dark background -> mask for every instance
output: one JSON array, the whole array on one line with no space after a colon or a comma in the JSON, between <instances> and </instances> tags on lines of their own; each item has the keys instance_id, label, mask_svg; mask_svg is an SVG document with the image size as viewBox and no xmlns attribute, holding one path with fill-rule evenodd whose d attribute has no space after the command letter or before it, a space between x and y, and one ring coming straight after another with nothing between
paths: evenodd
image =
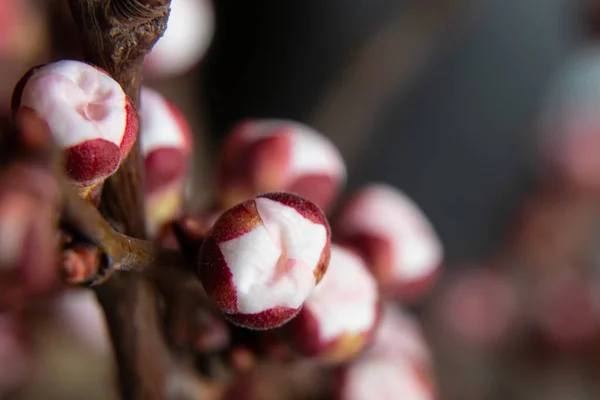
<instances>
[{"instance_id":1,"label":"dark background","mask_svg":"<svg viewBox=\"0 0 600 400\"><path fill-rule=\"evenodd\" d=\"M374 180L388 182L402 189L420 204L442 237L450 260L478 257L490 252L499 244L516 203L528 188L535 153L532 146L532 129L540 101L552 75L582 38L581 2L570 0L473 0L466 14L452 20L438 36L432 54L411 78L393 87L370 124L352 136L363 136L358 149L347 151L344 143L356 139L341 132L327 132L342 148L349 163L351 188ZM404 12L419 1L353 0L253 1L221 0L215 2L218 31L204 66L202 84L207 92L208 121L218 143L233 123L243 117L275 117L296 119L310 124L312 111L321 100L328 85L342 74L361 44L391 15ZM408 59L419 52L409 52L400 56ZM364 79L368 82L373 76L366 70ZM362 93L357 91L351 94L359 99ZM406 52L399 44L397 52Z\"/></svg>"}]
</instances>

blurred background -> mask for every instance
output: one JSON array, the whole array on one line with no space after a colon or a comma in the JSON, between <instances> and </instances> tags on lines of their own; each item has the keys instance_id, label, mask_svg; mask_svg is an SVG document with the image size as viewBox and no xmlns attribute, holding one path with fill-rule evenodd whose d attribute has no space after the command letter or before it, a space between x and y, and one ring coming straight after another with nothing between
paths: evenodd
<instances>
[{"instance_id":1,"label":"blurred background","mask_svg":"<svg viewBox=\"0 0 600 400\"><path fill-rule=\"evenodd\" d=\"M214 166L224 139L234 124L245 118L281 118L304 122L330 138L340 150L348 167L348 191L373 181L391 184L410 196L430 219L443 244L446 258L443 277L429 301L411 307L420 315L437 358L436 369L441 399L458 400L511 399L597 399L600 346L597 275L598 202L600 145L600 124L588 123L589 137L572 127L556 134L576 104L590 102L592 119L600 102L600 73L587 64L600 62L594 41L600 11L593 0L352 0L255 1L219 0L205 8L206 19L195 22L205 30L194 33L204 38L188 68L149 66L145 84L160 91L182 109L193 127L196 153L191 208L196 209L211 204ZM6 116L13 84L32 65L67 57L81 58L67 7L59 0L2 0L0 7L0 116ZM587 78L575 85L590 92L578 97L572 89L560 89L582 76ZM6 21L19 21L3 33ZM39 378L39 387L46 387L49 378ZM577 326L576 333L562 329Z\"/></svg>"},{"instance_id":2,"label":"blurred background","mask_svg":"<svg viewBox=\"0 0 600 400\"><path fill-rule=\"evenodd\" d=\"M216 35L199 74L205 99L206 118L211 137L218 143L235 122L244 117L276 117L300 120L318 128L339 146L349 167L349 184L352 188L373 180L395 184L417 201L431 219L443 241L450 258L476 257L489 253L505 231L507 216L528 185L535 150L531 146L532 131L542 98L553 75L584 38L585 23L580 1L550 0L396 1L380 0L359 1L243 2L227 0L216 3Z\"/></svg>"}]
</instances>

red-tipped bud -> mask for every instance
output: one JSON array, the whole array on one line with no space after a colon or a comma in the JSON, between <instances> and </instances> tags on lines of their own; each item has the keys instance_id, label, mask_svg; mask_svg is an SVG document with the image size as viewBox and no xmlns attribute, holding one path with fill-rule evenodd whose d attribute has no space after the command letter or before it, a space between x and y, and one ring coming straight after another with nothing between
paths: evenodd
<instances>
[{"instance_id":1,"label":"red-tipped bud","mask_svg":"<svg viewBox=\"0 0 600 400\"><path fill-rule=\"evenodd\" d=\"M171 10L165 33L157 42L149 55L145 58L144 71L151 76L164 77L179 75L186 73L199 63L208 49L214 34L214 17L211 0L177 0L171 2Z\"/></svg>"},{"instance_id":2,"label":"red-tipped bud","mask_svg":"<svg viewBox=\"0 0 600 400\"><path fill-rule=\"evenodd\" d=\"M375 328L378 319L379 303L377 283L360 257L351 251L336 245L332 245L330 262L327 272L322 281L315 289L307 300L298 316L288 325L294 346L303 353L330 362L343 362L355 356L365 347Z\"/></svg>"},{"instance_id":3,"label":"red-tipped bud","mask_svg":"<svg viewBox=\"0 0 600 400\"><path fill-rule=\"evenodd\" d=\"M223 213L216 222L201 248L199 255L199 274L207 293L216 303L228 319L236 325L252 329L268 329L282 325L296 315L304 302L323 276L329 263L330 253L330 229L326 218L320 209L311 202L290 193L267 193L245 202Z\"/></svg>"},{"instance_id":4,"label":"red-tipped bud","mask_svg":"<svg viewBox=\"0 0 600 400\"><path fill-rule=\"evenodd\" d=\"M444 340L449 340L450 345L458 343L465 345L479 347L492 347L501 345L509 339L516 325L518 317L518 297L514 283L509 280L507 276L488 269L473 269L463 272L452 278L436 303L436 330Z\"/></svg>"},{"instance_id":5,"label":"red-tipped bud","mask_svg":"<svg viewBox=\"0 0 600 400\"><path fill-rule=\"evenodd\" d=\"M13 93L12 104L13 114L23 107L33 109L47 123L57 144L64 149L66 157L66 169L69 176L80 189L80 193L86 196L117 170L122 160L126 157L135 141L138 129L138 118L131 101L117 82L105 72L91 65L76 61L65 60L33 68L26 73L17 84Z\"/></svg>"},{"instance_id":6,"label":"red-tipped bud","mask_svg":"<svg viewBox=\"0 0 600 400\"><path fill-rule=\"evenodd\" d=\"M283 191L295 193L309 200L325 210L330 206L345 183L346 175L345 165L339 152L329 140L309 127L296 122L279 120L249 120L241 123L233 129L224 146L219 173L219 190L223 206L228 207L251 198L260 193L272 191Z\"/></svg>"},{"instance_id":7,"label":"red-tipped bud","mask_svg":"<svg viewBox=\"0 0 600 400\"><path fill-rule=\"evenodd\" d=\"M188 175L192 144L191 129L181 111L157 92L149 88L143 87L141 93L140 130L139 137L141 149L144 158L145 166L146 219L148 230L151 236L155 236L164 224L177 217L181 210L184 194L184 186Z\"/></svg>"},{"instance_id":8,"label":"red-tipped bud","mask_svg":"<svg viewBox=\"0 0 600 400\"><path fill-rule=\"evenodd\" d=\"M410 299L423 295L432 284L442 262L443 252L442 246L431 225L417 205L397 189L383 184L374 184L357 191L343 206L332 225L336 240L356 248L364 258L376 277L384 294L389 296Z\"/></svg>"},{"instance_id":9,"label":"red-tipped bud","mask_svg":"<svg viewBox=\"0 0 600 400\"><path fill-rule=\"evenodd\" d=\"M533 312L534 324L548 343L562 350L581 350L595 344L600 336L600 297L591 277L579 275L571 271L565 273L552 275L540 281L538 286L534 292Z\"/></svg>"}]
</instances>

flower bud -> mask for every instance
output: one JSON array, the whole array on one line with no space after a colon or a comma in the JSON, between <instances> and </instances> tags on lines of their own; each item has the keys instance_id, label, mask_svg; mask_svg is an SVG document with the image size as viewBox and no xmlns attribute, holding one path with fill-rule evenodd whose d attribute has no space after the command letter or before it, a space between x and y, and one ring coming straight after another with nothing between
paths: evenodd
<instances>
[{"instance_id":1,"label":"flower bud","mask_svg":"<svg viewBox=\"0 0 600 400\"><path fill-rule=\"evenodd\" d=\"M280 120L248 120L237 125L225 142L218 174L218 181L221 200L224 206L228 207L251 198L260 193L272 191L283 191L295 193L314 203L325 210L330 206L345 183L346 175L346 168L340 153L328 139L307 126L296 122Z\"/></svg>"},{"instance_id":2,"label":"flower bud","mask_svg":"<svg viewBox=\"0 0 600 400\"><path fill-rule=\"evenodd\" d=\"M378 281L381 288L385 295L405 299L413 299L420 296L429 289L436 277L442 261L443 251L442 246L430 223L417 205L397 189L383 184L373 184L358 191L344 204L333 222L333 230L337 241L355 248L365 259Z\"/></svg>"},{"instance_id":3,"label":"flower bud","mask_svg":"<svg viewBox=\"0 0 600 400\"><path fill-rule=\"evenodd\" d=\"M12 104L13 114L23 107L33 109L48 125L56 143L65 150L66 171L83 196L93 195L107 178L113 174L128 154L136 139L138 128L138 119L133 104L118 83L105 72L94 66L78 61L64 60L30 69L17 84L13 93Z\"/></svg>"},{"instance_id":4,"label":"flower bud","mask_svg":"<svg viewBox=\"0 0 600 400\"><path fill-rule=\"evenodd\" d=\"M376 325L378 318L379 303L377 283L360 257L349 250L337 245L332 245L329 267L322 281L312 292L298 316L288 325L294 346L307 356L315 356L324 361L333 362L343 362L355 356L366 346Z\"/></svg>"},{"instance_id":5,"label":"flower bud","mask_svg":"<svg viewBox=\"0 0 600 400\"><path fill-rule=\"evenodd\" d=\"M139 136L140 144L145 166L146 223L150 236L155 236L164 225L176 217L180 212L183 204L184 188L188 174L192 145L191 129L181 111L157 92L149 88L144 87L141 91L141 107L140 116L141 124Z\"/></svg>"},{"instance_id":6,"label":"flower bud","mask_svg":"<svg viewBox=\"0 0 600 400\"><path fill-rule=\"evenodd\" d=\"M440 298L436 302L436 313L435 317L437 325L435 330L443 340L449 340L449 345L454 346L458 344L479 348L497 347L507 342L514 332L518 318L518 298L517 289L506 275L496 271L480 268L472 269L463 271L451 278L446 288L442 290Z\"/></svg>"},{"instance_id":7,"label":"flower bud","mask_svg":"<svg viewBox=\"0 0 600 400\"><path fill-rule=\"evenodd\" d=\"M171 5L171 10L164 35L157 42L145 59L144 72L150 76L165 77L184 74L193 68L202 58L208 49L214 34L214 15L211 0L172 0Z\"/></svg>"},{"instance_id":8,"label":"flower bud","mask_svg":"<svg viewBox=\"0 0 600 400\"><path fill-rule=\"evenodd\" d=\"M233 207L220 216L202 245L199 255L199 274L206 291L229 320L236 325L252 329L268 329L282 325L297 314L305 300L324 275L329 263L330 253L330 229L327 221L321 210L312 203L298 196L287 193L267 193Z\"/></svg>"},{"instance_id":9,"label":"flower bud","mask_svg":"<svg viewBox=\"0 0 600 400\"><path fill-rule=\"evenodd\" d=\"M375 332L371 346L360 356L351 363L343 367L339 373L337 396L338 400L399 399L423 400L436 398L434 382L431 373L431 354L418 321L406 312L389 305L382 309L381 321Z\"/></svg>"}]
</instances>

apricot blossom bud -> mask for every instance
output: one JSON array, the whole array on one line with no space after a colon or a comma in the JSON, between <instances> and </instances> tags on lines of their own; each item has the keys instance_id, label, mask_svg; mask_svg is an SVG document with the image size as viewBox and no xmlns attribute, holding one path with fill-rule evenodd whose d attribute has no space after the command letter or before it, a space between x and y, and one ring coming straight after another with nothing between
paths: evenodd
<instances>
[{"instance_id":1,"label":"apricot blossom bud","mask_svg":"<svg viewBox=\"0 0 600 400\"><path fill-rule=\"evenodd\" d=\"M224 144L218 179L221 200L224 206L228 207L251 198L259 193L273 191L283 191L295 193L314 203L325 210L331 205L346 180L346 168L340 153L328 139L309 127L293 121L277 120L248 120L236 125Z\"/></svg>"},{"instance_id":2,"label":"apricot blossom bud","mask_svg":"<svg viewBox=\"0 0 600 400\"><path fill-rule=\"evenodd\" d=\"M171 9L165 33L158 41L145 59L144 71L151 76L170 76L184 74L193 68L202 58L208 49L214 34L214 14L211 0L172 0Z\"/></svg>"},{"instance_id":3,"label":"apricot blossom bud","mask_svg":"<svg viewBox=\"0 0 600 400\"><path fill-rule=\"evenodd\" d=\"M79 61L64 60L30 69L17 84L13 93L12 104L13 114L23 107L33 109L48 125L56 143L65 150L66 171L83 196L91 195L93 190L99 188L105 180L117 170L122 160L126 158L136 139L138 128L138 119L132 102L117 82L101 69Z\"/></svg>"},{"instance_id":4,"label":"apricot blossom bud","mask_svg":"<svg viewBox=\"0 0 600 400\"><path fill-rule=\"evenodd\" d=\"M507 342L514 332L517 326L519 309L517 289L507 276L501 272L482 268L472 268L458 274L452 278L436 303L435 317L437 324L435 331L439 333L442 339L450 340L450 346L460 344L482 348L490 348L497 347Z\"/></svg>"},{"instance_id":5,"label":"apricot blossom bud","mask_svg":"<svg viewBox=\"0 0 600 400\"><path fill-rule=\"evenodd\" d=\"M307 298L326 272L330 257L330 229L325 216L316 205L296 195L282 192L263 194L225 211L217 220L199 252L199 274L206 291L229 320L236 325L252 329L270 329L284 324L296 315Z\"/></svg>"},{"instance_id":6,"label":"apricot blossom bud","mask_svg":"<svg viewBox=\"0 0 600 400\"><path fill-rule=\"evenodd\" d=\"M351 364L344 368L337 397L340 400L400 399L421 400L432 400L436 398L432 378L426 368L413 363L406 359L398 358L367 358Z\"/></svg>"},{"instance_id":7,"label":"apricot blossom bud","mask_svg":"<svg viewBox=\"0 0 600 400\"><path fill-rule=\"evenodd\" d=\"M430 365L432 357L430 348L426 340L422 327L417 319L406 311L391 305L387 305L382 309L380 321L373 336L372 343L366 352L366 356L373 357L390 357L405 358L420 365Z\"/></svg>"},{"instance_id":8,"label":"apricot blossom bud","mask_svg":"<svg viewBox=\"0 0 600 400\"><path fill-rule=\"evenodd\" d=\"M404 398L414 400L435 399L435 386L431 374L431 357L430 350L425 340L420 324L408 313L390 305L383 308L379 325L375 331L372 343L366 351L355 360L341 369L337 398L341 400L384 399Z\"/></svg>"},{"instance_id":9,"label":"apricot blossom bud","mask_svg":"<svg viewBox=\"0 0 600 400\"><path fill-rule=\"evenodd\" d=\"M139 136L140 144L145 166L146 217L147 227L150 235L155 236L164 224L177 217L181 210L184 194L184 187L187 176L192 148L192 142L191 129L181 111L174 105L157 92L144 86L141 91L140 131Z\"/></svg>"},{"instance_id":10,"label":"apricot blossom bud","mask_svg":"<svg viewBox=\"0 0 600 400\"><path fill-rule=\"evenodd\" d=\"M307 356L315 356L324 361L331 362L343 362L357 355L367 344L378 320L379 302L377 283L360 257L349 250L334 244L331 247L331 257L327 272L322 281L309 296L298 316L288 325L294 346Z\"/></svg>"},{"instance_id":11,"label":"apricot blossom bud","mask_svg":"<svg viewBox=\"0 0 600 400\"><path fill-rule=\"evenodd\" d=\"M31 339L28 334L28 327L22 315L4 313L0 313L0 396L4 398L16 389L25 384L30 375L33 371L33 356Z\"/></svg>"},{"instance_id":12,"label":"apricot blossom bud","mask_svg":"<svg viewBox=\"0 0 600 400\"><path fill-rule=\"evenodd\" d=\"M534 326L539 330L543 339L552 346L563 351L579 351L590 348L595 345L600 337L600 297L593 278L586 274L577 273L571 269L555 274L551 274L540 279L533 291L534 296L532 313Z\"/></svg>"},{"instance_id":13,"label":"apricot blossom bud","mask_svg":"<svg viewBox=\"0 0 600 400\"><path fill-rule=\"evenodd\" d=\"M376 277L384 294L405 299L413 299L422 295L432 284L442 263L443 251L442 246L432 226L418 206L400 191L390 186L382 184L373 184L358 191L343 205L333 223L333 231L338 241L349 245L360 252Z\"/></svg>"}]
</instances>

